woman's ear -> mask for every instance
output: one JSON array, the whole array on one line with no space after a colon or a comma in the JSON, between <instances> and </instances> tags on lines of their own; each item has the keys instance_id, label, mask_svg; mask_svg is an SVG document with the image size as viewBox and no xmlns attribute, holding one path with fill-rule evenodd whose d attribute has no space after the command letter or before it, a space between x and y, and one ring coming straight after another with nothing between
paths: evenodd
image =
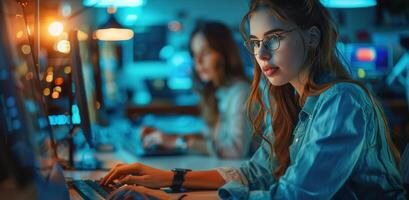
<instances>
[{"instance_id":1,"label":"woman's ear","mask_svg":"<svg viewBox=\"0 0 409 200\"><path fill-rule=\"evenodd\" d=\"M319 44L321 39L321 33L319 29L315 26L313 26L307 30L307 34L308 40L307 46L311 48L315 48L318 47Z\"/></svg>"}]
</instances>

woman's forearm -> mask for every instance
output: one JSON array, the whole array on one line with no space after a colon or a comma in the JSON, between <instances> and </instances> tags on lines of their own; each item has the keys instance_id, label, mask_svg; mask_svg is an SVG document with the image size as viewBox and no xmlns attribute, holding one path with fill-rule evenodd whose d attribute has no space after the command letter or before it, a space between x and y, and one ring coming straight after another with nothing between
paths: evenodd
<instances>
[{"instance_id":1,"label":"woman's forearm","mask_svg":"<svg viewBox=\"0 0 409 200\"><path fill-rule=\"evenodd\" d=\"M184 188L193 189L207 189L212 190L217 189L224 185L225 181L222 177L218 172L217 170L210 170L206 171L193 171L186 173L183 185Z\"/></svg>"}]
</instances>

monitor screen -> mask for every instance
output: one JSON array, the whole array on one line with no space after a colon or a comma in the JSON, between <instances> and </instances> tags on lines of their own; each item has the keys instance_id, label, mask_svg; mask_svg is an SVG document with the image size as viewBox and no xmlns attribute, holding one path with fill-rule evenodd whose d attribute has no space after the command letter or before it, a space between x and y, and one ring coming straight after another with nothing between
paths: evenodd
<instances>
[{"instance_id":1,"label":"monitor screen","mask_svg":"<svg viewBox=\"0 0 409 200\"><path fill-rule=\"evenodd\" d=\"M87 96L86 85L84 79L84 70L83 72L84 67L81 56L81 53L86 53L81 51L80 44L78 38L78 32L73 30L70 34L71 57L72 73L74 85L74 91L76 102L78 106L80 119L80 126L85 137L89 145L89 146L93 147L93 139L91 125L90 112L90 108L94 108L92 105L88 105L89 103ZM95 114L95 110L92 109L91 112Z\"/></svg>"},{"instance_id":2,"label":"monitor screen","mask_svg":"<svg viewBox=\"0 0 409 200\"><path fill-rule=\"evenodd\" d=\"M138 37L134 37L134 59L135 61L160 60L160 52L162 48L166 45L168 29L164 24L160 26L135 27L135 31Z\"/></svg>"},{"instance_id":3,"label":"monitor screen","mask_svg":"<svg viewBox=\"0 0 409 200\"><path fill-rule=\"evenodd\" d=\"M365 44L346 44L346 56L351 65L353 76L362 79L376 79L384 77L390 68L392 64L392 53L390 48L386 46L381 45Z\"/></svg>"}]
</instances>

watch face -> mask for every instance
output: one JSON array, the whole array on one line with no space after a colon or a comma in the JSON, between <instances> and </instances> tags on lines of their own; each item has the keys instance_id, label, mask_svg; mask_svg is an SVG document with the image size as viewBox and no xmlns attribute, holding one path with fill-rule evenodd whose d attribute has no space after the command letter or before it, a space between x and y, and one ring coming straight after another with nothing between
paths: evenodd
<instances>
[{"instance_id":1,"label":"watch face","mask_svg":"<svg viewBox=\"0 0 409 200\"><path fill-rule=\"evenodd\" d=\"M175 168L170 171L177 172L184 172L193 171L190 169L179 168Z\"/></svg>"}]
</instances>

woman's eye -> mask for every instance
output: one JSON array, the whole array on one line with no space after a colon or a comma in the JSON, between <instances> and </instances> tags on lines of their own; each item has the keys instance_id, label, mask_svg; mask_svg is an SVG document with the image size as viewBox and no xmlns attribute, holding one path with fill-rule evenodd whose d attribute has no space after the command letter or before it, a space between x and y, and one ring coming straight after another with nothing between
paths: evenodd
<instances>
[{"instance_id":1,"label":"woman's eye","mask_svg":"<svg viewBox=\"0 0 409 200\"><path fill-rule=\"evenodd\" d=\"M258 47L256 48L260 47L260 42L255 40L253 41L252 42L254 47Z\"/></svg>"}]
</instances>

